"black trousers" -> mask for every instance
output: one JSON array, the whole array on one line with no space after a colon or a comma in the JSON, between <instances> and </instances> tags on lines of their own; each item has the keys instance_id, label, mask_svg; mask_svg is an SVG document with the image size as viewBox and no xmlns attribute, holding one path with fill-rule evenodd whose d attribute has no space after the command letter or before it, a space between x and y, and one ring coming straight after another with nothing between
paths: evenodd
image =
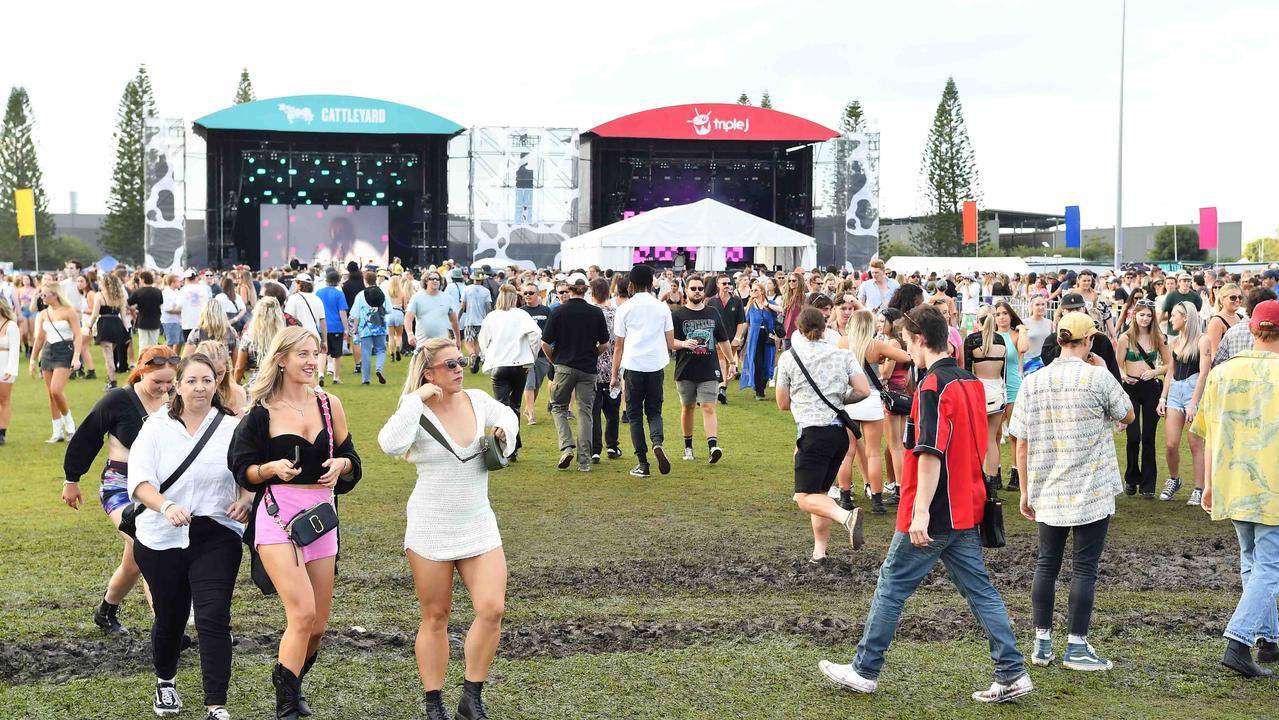
<instances>
[{"instance_id":1,"label":"black trousers","mask_svg":"<svg viewBox=\"0 0 1279 720\"><path fill-rule=\"evenodd\" d=\"M766 366L766 343L772 343L773 339L761 328L753 352L753 382L755 395L761 398L765 396L765 389L769 380Z\"/></svg>"},{"instance_id":2,"label":"black trousers","mask_svg":"<svg viewBox=\"0 0 1279 720\"><path fill-rule=\"evenodd\" d=\"M1127 438L1125 480L1128 484L1139 485L1141 493L1154 493L1157 481L1157 464L1156 434L1159 418L1156 409L1163 388L1159 380L1151 379L1131 384L1123 383L1123 387L1133 405L1135 420L1125 429Z\"/></svg>"},{"instance_id":3,"label":"black trousers","mask_svg":"<svg viewBox=\"0 0 1279 720\"><path fill-rule=\"evenodd\" d=\"M194 517L189 529L189 546L184 549L153 550L138 542L134 544L135 559L152 592L155 616L151 635L156 678L168 679L176 676L180 644L190 611L193 606L198 637L205 705L221 705L226 703L232 664L230 613L232 595L242 555L242 540L235 532L206 517Z\"/></svg>"},{"instance_id":4,"label":"black trousers","mask_svg":"<svg viewBox=\"0 0 1279 720\"><path fill-rule=\"evenodd\" d=\"M662 414L662 407L664 391L664 370L649 372L624 370L624 385L626 394L630 433L635 453L640 462L646 462L648 446L645 435L643 419L647 419L649 426L649 438L654 446L663 445L664 440Z\"/></svg>"},{"instance_id":5,"label":"black trousers","mask_svg":"<svg viewBox=\"0 0 1279 720\"><path fill-rule=\"evenodd\" d=\"M597 382L595 395L592 407L593 422L592 431L592 454L601 454L606 447L617 447L619 442L619 411L621 400L621 395L614 399L610 394L610 384ZM601 416L605 422L601 423Z\"/></svg>"},{"instance_id":6,"label":"black trousers","mask_svg":"<svg viewBox=\"0 0 1279 720\"><path fill-rule=\"evenodd\" d=\"M1034 626L1038 629L1051 629L1055 602L1055 587L1062 563L1067 535L1073 533L1074 537L1072 552L1072 578L1068 604L1068 632L1080 636L1087 636L1093 610L1098 562L1104 548L1110 516L1089 524L1071 527L1057 527L1038 522L1038 535L1039 545L1031 596Z\"/></svg>"},{"instance_id":7,"label":"black trousers","mask_svg":"<svg viewBox=\"0 0 1279 720\"><path fill-rule=\"evenodd\" d=\"M493 374L492 381L492 389L494 398L500 403L504 404L513 409L519 422L521 414L522 397L527 375L529 369L521 366L499 367ZM517 433L516 446L517 452L522 446L522 441Z\"/></svg>"}]
</instances>

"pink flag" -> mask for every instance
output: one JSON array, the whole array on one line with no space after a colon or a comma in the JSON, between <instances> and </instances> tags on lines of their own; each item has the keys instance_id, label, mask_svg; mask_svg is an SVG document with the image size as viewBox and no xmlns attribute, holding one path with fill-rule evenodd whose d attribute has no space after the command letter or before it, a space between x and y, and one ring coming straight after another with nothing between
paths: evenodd
<instances>
[{"instance_id":1,"label":"pink flag","mask_svg":"<svg viewBox=\"0 0 1279 720\"><path fill-rule=\"evenodd\" d=\"M1206 207L1199 210L1200 215L1199 228L1199 245L1200 249L1216 249L1218 246L1218 231L1217 208L1213 207Z\"/></svg>"}]
</instances>

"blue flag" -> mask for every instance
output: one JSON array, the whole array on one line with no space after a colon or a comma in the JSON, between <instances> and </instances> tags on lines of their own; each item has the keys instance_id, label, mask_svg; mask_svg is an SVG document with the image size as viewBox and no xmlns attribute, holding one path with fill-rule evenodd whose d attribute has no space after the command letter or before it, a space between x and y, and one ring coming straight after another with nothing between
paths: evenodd
<instances>
[{"instance_id":1,"label":"blue flag","mask_svg":"<svg viewBox=\"0 0 1279 720\"><path fill-rule=\"evenodd\" d=\"M1067 206L1065 209L1065 222L1066 228L1065 247L1070 248L1081 248L1081 236L1080 213L1079 206Z\"/></svg>"}]
</instances>

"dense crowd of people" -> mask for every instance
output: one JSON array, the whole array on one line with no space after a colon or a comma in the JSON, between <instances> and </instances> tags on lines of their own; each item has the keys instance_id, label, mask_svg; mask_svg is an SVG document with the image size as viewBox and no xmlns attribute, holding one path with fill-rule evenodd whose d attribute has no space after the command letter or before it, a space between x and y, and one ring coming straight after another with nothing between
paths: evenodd
<instances>
[{"instance_id":1,"label":"dense crowd of people","mask_svg":"<svg viewBox=\"0 0 1279 720\"><path fill-rule=\"evenodd\" d=\"M109 449L98 496L124 547L93 618L106 632L121 635L118 607L140 578L154 614L155 713L170 716L182 707L173 678L188 616L195 617L208 718L225 719L231 663L230 601L244 546L258 587L282 600L284 628L272 677L279 719L312 714L301 683L316 662L332 606L338 549L338 497L355 489L362 472L355 441L374 429L351 426L337 393L348 353L362 385L386 382L385 363L409 361L399 405L377 434L379 448L417 468L404 542L423 615L415 647L429 718L447 718L442 696L453 573L458 572L477 612L466 641L465 685L456 718L488 718L480 693L497 650L506 584L506 562L487 490L488 473L519 460L523 426L535 424L543 385L557 440L558 469L584 471L624 456L620 426L627 425L636 478L672 473L672 459L725 461L717 406L768 395L795 420L794 503L811 518L813 565L826 564L832 526L838 523L855 551L864 544L863 513L896 513L895 529L856 655L848 665L822 661L821 673L849 690L873 692L906 600L939 559L989 635L996 676L976 701L1005 702L1034 690L1003 602L987 574L980 551L1000 491L1017 492L1020 512L1038 527L1032 665L1052 664L1054 590L1070 536L1072 569L1064 667L1089 672L1113 667L1088 640L1100 559L1119 494L1171 502L1188 483L1188 503L1234 523L1239 540L1244 594L1226 632L1225 665L1247 677L1267 676L1279 653L1279 496L1268 398L1279 353L1279 268L1238 274L1212 269L1168 275L1159 267L1021 275L893 274L877 259L863 272L679 272L642 265L616 271L593 267L566 272L446 264L406 269L397 259L387 265L216 271L85 270L73 260L59 273L0 277L0 445L5 442L20 358L45 383L54 443L67 442L62 500L74 509L83 503L79 483L104 445ZM106 391L77 426L66 398L66 382L95 380L94 343L101 349ZM668 367L679 397L681 449L668 453L663 416ZM492 393L462 387L467 372L489 374ZM1183 438L1193 459L1184 479L1180 461ZM1122 469L1112 436L1127 433ZM1165 422L1161 474L1157 427ZM694 440L700 415L705 455Z\"/></svg>"}]
</instances>

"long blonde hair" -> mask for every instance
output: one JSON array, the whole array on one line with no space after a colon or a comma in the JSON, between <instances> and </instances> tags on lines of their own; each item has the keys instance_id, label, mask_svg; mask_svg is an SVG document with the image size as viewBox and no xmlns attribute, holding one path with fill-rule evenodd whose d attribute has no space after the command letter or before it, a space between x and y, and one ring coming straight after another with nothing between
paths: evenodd
<instances>
[{"instance_id":1,"label":"long blonde hair","mask_svg":"<svg viewBox=\"0 0 1279 720\"><path fill-rule=\"evenodd\" d=\"M197 326L201 331L205 339L211 339L226 344L231 328L225 311L221 305L216 299L210 298L203 305Z\"/></svg>"},{"instance_id":2,"label":"long blonde hair","mask_svg":"<svg viewBox=\"0 0 1279 720\"><path fill-rule=\"evenodd\" d=\"M433 338L419 345L410 362L405 383L401 394L406 395L416 392L424 383L424 373L434 362L435 357L440 351L456 345L452 340L445 338Z\"/></svg>"},{"instance_id":3,"label":"long blonde hair","mask_svg":"<svg viewBox=\"0 0 1279 720\"><path fill-rule=\"evenodd\" d=\"M113 273L107 273L102 277L101 284L101 292L102 304L109 306L118 310L123 310L126 300L126 295L122 284L118 276Z\"/></svg>"},{"instance_id":4,"label":"long blonde hair","mask_svg":"<svg viewBox=\"0 0 1279 720\"><path fill-rule=\"evenodd\" d=\"M61 307L70 307L70 303L62 288L61 284L54 280L46 280L41 285L41 292L48 292L54 295L57 299Z\"/></svg>"},{"instance_id":5,"label":"long blonde hair","mask_svg":"<svg viewBox=\"0 0 1279 720\"><path fill-rule=\"evenodd\" d=\"M0 319L10 322L15 321L15 314L13 309L3 297L0 297Z\"/></svg>"},{"instance_id":6,"label":"long blonde hair","mask_svg":"<svg viewBox=\"0 0 1279 720\"><path fill-rule=\"evenodd\" d=\"M319 350L319 339L307 329L297 326L284 328L274 335L264 350L259 352L259 369L249 389L249 399L250 405L270 403L283 385L283 375L279 364L282 358L290 353L298 345L304 342L313 342Z\"/></svg>"},{"instance_id":7,"label":"long blonde hair","mask_svg":"<svg viewBox=\"0 0 1279 720\"><path fill-rule=\"evenodd\" d=\"M246 333L252 340L258 351L258 358L262 357L265 350L279 331L285 327L284 315L278 300L268 295L263 295L258 301L248 329Z\"/></svg>"},{"instance_id":8,"label":"long blonde hair","mask_svg":"<svg viewBox=\"0 0 1279 720\"><path fill-rule=\"evenodd\" d=\"M253 309L256 305L258 301L258 297L251 271L245 269L238 272L238 288L244 288L246 296L246 304L248 308Z\"/></svg>"},{"instance_id":9,"label":"long blonde hair","mask_svg":"<svg viewBox=\"0 0 1279 720\"><path fill-rule=\"evenodd\" d=\"M1178 337L1173 340L1171 348L1177 360L1184 362L1191 360L1198 351L1198 341L1202 333L1201 323L1198 310L1190 301L1184 301L1174 305L1173 312L1181 312L1185 318L1183 328Z\"/></svg>"},{"instance_id":10,"label":"long blonde hair","mask_svg":"<svg viewBox=\"0 0 1279 720\"><path fill-rule=\"evenodd\" d=\"M1215 310L1219 312L1223 309L1224 300L1225 296L1231 293L1231 291L1243 295L1239 285L1232 283L1225 284L1217 291L1215 305ZM1237 307L1243 304L1241 302L1236 302Z\"/></svg>"},{"instance_id":11,"label":"long blonde hair","mask_svg":"<svg viewBox=\"0 0 1279 720\"><path fill-rule=\"evenodd\" d=\"M995 331L995 310L993 306L987 305L982 305L978 310L976 317L976 322L980 325L981 341L982 339L981 349L983 357L989 358L994 343Z\"/></svg>"},{"instance_id":12,"label":"long blonde hair","mask_svg":"<svg viewBox=\"0 0 1279 720\"><path fill-rule=\"evenodd\" d=\"M859 365L863 364L866 360L866 354L874 337L874 316L871 311L863 309L854 312L847 323L847 346Z\"/></svg>"},{"instance_id":13,"label":"long blonde hair","mask_svg":"<svg viewBox=\"0 0 1279 720\"><path fill-rule=\"evenodd\" d=\"M516 308L518 303L518 294L512 284L504 284L499 289L498 297L495 306L495 310L510 310Z\"/></svg>"},{"instance_id":14,"label":"long blonde hair","mask_svg":"<svg viewBox=\"0 0 1279 720\"><path fill-rule=\"evenodd\" d=\"M225 344L214 340L205 340L196 345L195 354L203 354L215 363L221 364L223 371L223 376L217 384L217 393L222 404L227 407L232 407L233 401L231 386L231 372L229 352Z\"/></svg>"}]
</instances>

